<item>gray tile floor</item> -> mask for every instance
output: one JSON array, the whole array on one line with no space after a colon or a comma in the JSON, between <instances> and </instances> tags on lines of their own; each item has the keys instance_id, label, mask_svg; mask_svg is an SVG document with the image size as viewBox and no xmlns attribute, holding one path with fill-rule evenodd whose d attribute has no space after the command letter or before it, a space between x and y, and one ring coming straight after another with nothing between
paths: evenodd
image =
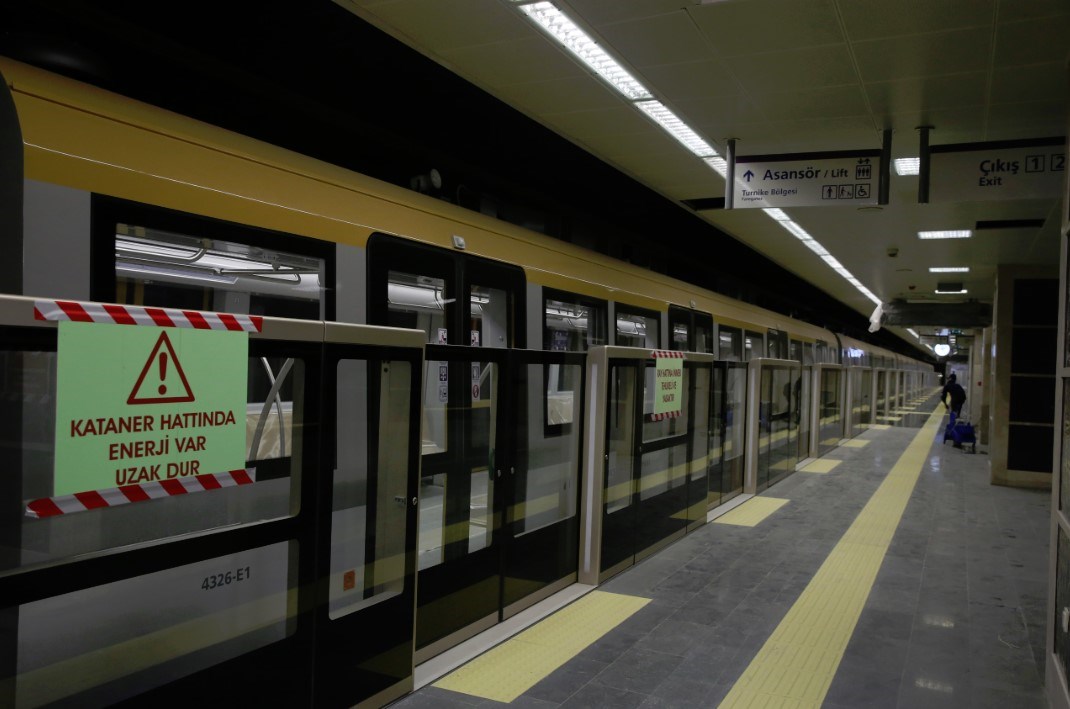
<instances>
[{"instance_id":1,"label":"gray tile floor","mask_svg":"<svg viewBox=\"0 0 1070 709\"><path fill-rule=\"evenodd\" d=\"M972 455L943 444L937 437L823 705L830 708L1045 707L1043 684L1050 495L1046 492L999 487L988 484L988 458L982 453ZM518 707L716 707L786 613L916 433L924 418L917 416L891 429L863 433L872 442L862 449L838 448L828 456L845 461L826 476L796 472L764 493L792 501L755 528L709 524L602 585L602 590L649 597L653 602L513 702ZM499 703L427 686L397 703L398 708L491 706Z\"/></svg>"}]
</instances>

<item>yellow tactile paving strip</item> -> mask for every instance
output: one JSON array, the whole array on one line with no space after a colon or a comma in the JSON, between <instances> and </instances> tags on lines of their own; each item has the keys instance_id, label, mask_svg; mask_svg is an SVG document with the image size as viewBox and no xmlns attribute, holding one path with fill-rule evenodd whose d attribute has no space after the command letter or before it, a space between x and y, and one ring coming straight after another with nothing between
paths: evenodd
<instances>
[{"instance_id":1,"label":"yellow tactile paving strip","mask_svg":"<svg viewBox=\"0 0 1070 709\"><path fill-rule=\"evenodd\" d=\"M756 496L714 520L715 524L728 524L738 526L754 527L790 501L786 499Z\"/></svg>"},{"instance_id":2,"label":"yellow tactile paving strip","mask_svg":"<svg viewBox=\"0 0 1070 709\"><path fill-rule=\"evenodd\" d=\"M892 426L888 424L868 424L868 429L875 430L887 430L892 428Z\"/></svg>"},{"instance_id":3,"label":"yellow tactile paving strip","mask_svg":"<svg viewBox=\"0 0 1070 709\"><path fill-rule=\"evenodd\" d=\"M830 472L842 462L841 460L823 458L814 461L801 469L801 472L816 473L826 473Z\"/></svg>"},{"instance_id":4,"label":"yellow tactile paving strip","mask_svg":"<svg viewBox=\"0 0 1070 709\"><path fill-rule=\"evenodd\" d=\"M434 683L436 687L509 704L531 687L646 605L651 599L593 590L578 600L507 641L497 646Z\"/></svg>"},{"instance_id":5,"label":"yellow tactile paving strip","mask_svg":"<svg viewBox=\"0 0 1070 709\"><path fill-rule=\"evenodd\" d=\"M934 412L918 433L803 592L721 704L721 708L820 707L823 701L923 466L942 418L942 412Z\"/></svg>"},{"instance_id":6,"label":"yellow tactile paving strip","mask_svg":"<svg viewBox=\"0 0 1070 709\"><path fill-rule=\"evenodd\" d=\"M859 439L855 438L844 442L842 445L845 447L854 448L860 448L864 447L869 444L870 441L867 439Z\"/></svg>"}]
</instances>

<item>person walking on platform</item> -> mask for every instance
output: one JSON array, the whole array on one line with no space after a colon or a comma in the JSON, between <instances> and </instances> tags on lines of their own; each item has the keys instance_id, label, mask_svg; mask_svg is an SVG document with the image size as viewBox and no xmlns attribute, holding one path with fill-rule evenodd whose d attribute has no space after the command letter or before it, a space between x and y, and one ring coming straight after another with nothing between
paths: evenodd
<instances>
[{"instance_id":1,"label":"person walking on platform","mask_svg":"<svg viewBox=\"0 0 1070 709\"><path fill-rule=\"evenodd\" d=\"M943 389L941 397L941 401L950 413L949 427L954 426L956 419L960 417L963 405L966 399L966 395L962 386L958 384L956 375L952 373ZM947 401L950 397L950 403Z\"/></svg>"}]
</instances>

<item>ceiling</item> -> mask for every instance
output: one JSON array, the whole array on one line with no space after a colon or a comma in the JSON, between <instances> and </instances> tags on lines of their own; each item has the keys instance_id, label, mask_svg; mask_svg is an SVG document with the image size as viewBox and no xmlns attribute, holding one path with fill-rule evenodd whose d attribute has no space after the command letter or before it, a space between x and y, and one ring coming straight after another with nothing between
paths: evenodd
<instances>
[{"instance_id":1,"label":"ceiling","mask_svg":"<svg viewBox=\"0 0 1070 709\"><path fill-rule=\"evenodd\" d=\"M880 148L883 130L892 129L892 158L919 155L918 126L929 125L932 145L1066 135L1068 86L1066 64L1070 48L1070 2L1063 0L593 0L553 0L555 4L687 124L724 154L726 139L735 137L739 156ZM335 0L339 4L677 204L725 196L725 180L535 27L509 0ZM900 298L912 301L993 300L997 264L1057 265L1059 257L1060 200L1044 199L917 204L918 176L899 176L892 170L889 203L882 208L804 207L784 209L884 303ZM757 209L702 209L701 217L867 316L874 304L765 214ZM978 221L1037 219L1042 226L976 231L970 239L922 241L915 235L922 230L973 229ZM935 295L937 281L962 280L966 296ZM969 266L968 274L930 274L929 266ZM926 336L940 328L914 328Z\"/></svg>"}]
</instances>

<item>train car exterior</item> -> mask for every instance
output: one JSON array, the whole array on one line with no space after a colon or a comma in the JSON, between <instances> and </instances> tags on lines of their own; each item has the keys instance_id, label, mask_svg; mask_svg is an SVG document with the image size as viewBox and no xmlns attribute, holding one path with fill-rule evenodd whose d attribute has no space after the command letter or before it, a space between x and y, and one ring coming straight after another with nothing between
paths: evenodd
<instances>
[{"instance_id":1,"label":"train car exterior","mask_svg":"<svg viewBox=\"0 0 1070 709\"><path fill-rule=\"evenodd\" d=\"M0 640L3 701L22 708L68 700L86 706L204 696L208 685L232 700L378 706L412 690L413 666L579 582L598 583L695 528L732 501L761 491L841 442L884 420L935 382L925 364L422 195L1 58L10 101L4 153L20 157L23 171L1 187L22 209L22 232L9 238L20 293L0 299L8 452L20 471L6 482L0 586L5 627L16 629ZM240 453L230 472L192 468L191 457L145 439L146 415L234 429L223 441ZM70 475L71 451L87 437L107 444L115 480ZM246 337L173 345L179 334L240 316L252 316ZM99 377L100 399L127 388L107 416L69 415L70 405L96 411L82 389ZM208 411L186 408L230 387L240 400ZM183 447L205 447L215 430L182 436ZM109 438L122 425L133 438Z\"/></svg>"}]
</instances>

